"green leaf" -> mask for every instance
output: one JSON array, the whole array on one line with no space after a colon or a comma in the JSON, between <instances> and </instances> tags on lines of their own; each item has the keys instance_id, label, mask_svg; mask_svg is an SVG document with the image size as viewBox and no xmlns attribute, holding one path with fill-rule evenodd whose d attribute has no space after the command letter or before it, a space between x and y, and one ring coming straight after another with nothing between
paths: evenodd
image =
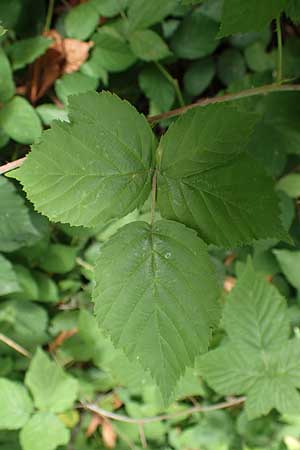
<instances>
[{"instance_id":1,"label":"green leaf","mask_svg":"<svg viewBox=\"0 0 300 450\"><path fill-rule=\"evenodd\" d=\"M92 5L96 7L99 13L105 17L112 17L116 15L122 11L126 8L130 0L91 0Z\"/></svg>"},{"instance_id":2,"label":"green leaf","mask_svg":"<svg viewBox=\"0 0 300 450\"><path fill-rule=\"evenodd\" d=\"M28 101L22 97L16 96L5 105L0 111L0 126L9 137L22 144L30 144L37 141L40 137L42 130L42 128L40 120L34 109Z\"/></svg>"},{"instance_id":3,"label":"green leaf","mask_svg":"<svg viewBox=\"0 0 300 450\"><path fill-rule=\"evenodd\" d=\"M236 49L231 48L225 50L219 57L217 63L217 67L218 75L221 81L226 85L230 84L237 80L241 79L245 76L246 72L246 67L244 59L241 53Z\"/></svg>"},{"instance_id":4,"label":"green leaf","mask_svg":"<svg viewBox=\"0 0 300 450\"><path fill-rule=\"evenodd\" d=\"M279 15L285 6L286 0L252 0L251 2L247 0L224 0L224 2L219 37L224 37L238 32L260 31L268 25L271 21Z\"/></svg>"},{"instance_id":5,"label":"green leaf","mask_svg":"<svg viewBox=\"0 0 300 450\"><path fill-rule=\"evenodd\" d=\"M34 276L36 281L37 281L38 287L38 301L40 302L44 302L55 303L59 301L59 293L57 285L50 277L46 275L41 272L35 272Z\"/></svg>"},{"instance_id":6,"label":"green leaf","mask_svg":"<svg viewBox=\"0 0 300 450\"><path fill-rule=\"evenodd\" d=\"M45 125L49 126L53 120L57 120L64 121L68 122L68 114L66 110L59 107L51 103L47 104L48 103L43 103L43 104L36 107L36 111Z\"/></svg>"},{"instance_id":7,"label":"green leaf","mask_svg":"<svg viewBox=\"0 0 300 450\"><path fill-rule=\"evenodd\" d=\"M0 178L0 208L1 212L0 231L0 251L9 252L16 250L30 243L33 243L39 239L40 235L31 222L28 210L24 203L23 199L16 191L13 184L2 176Z\"/></svg>"},{"instance_id":8,"label":"green leaf","mask_svg":"<svg viewBox=\"0 0 300 450\"><path fill-rule=\"evenodd\" d=\"M77 94L85 93L86 92L95 90L99 84L98 79L83 74L79 72L73 72L75 73L67 74L63 75L60 79L56 80L55 85L55 90L58 97L64 104L68 104L68 97Z\"/></svg>"},{"instance_id":9,"label":"green leaf","mask_svg":"<svg viewBox=\"0 0 300 450\"><path fill-rule=\"evenodd\" d=\"M28 420L32 412L33 408L32 402L26 389L20 384L4 378L0 378L0 402L1 406L0 411L0 430L16 430L22 427Z\"/></svg>"},{"instance_id":10,"label":"green leaf","mask_svg":"<svg viewBox=\"0 0 300 450\"><path fill-rule=\"evenodd\" d=\"M46 272L61 273L61 274L69 272L73 269L76 263L76 258L78 250L77 248L61 244L50 244L39 260L39 267L46 271Z\"/></svg>"},{"instance_id":11,"label":"green leaf","mask_svg":"<svg viewBox=\"0 0 300 450\"><path fill-rule=\"evenodd\" d=\"M10 261L0 254L0 296L18 292L20 291L20 287L16 274Z\"/></svg>"},{"instance_id":12,"label":"green leaf","mask_svg":"<svg viewBox=\"0 0 300 450\"><path fill-rule=\"evenodd\" d=\"M186 16L174 34L171 43L171 48L177 56L181 58L192 59L202 58L211 54L217 47L219 43L216 39L216 35L218 31L218 24L213 20L203 14L199 11L196 11L191 14Z\"/></svg>"},{"instance_id":13,"label":"green leaf","mask_svg":"<svg viewBox=\"0 0 300 450\"><path fill-rule=\"evenodd\" d=\"M300 197L300 174L296 173L292 173L285 176L280 179L277 184L277 188L282 191L286 193L289 197L293 198L297 198Z\"/></svg>"},{"instance_id":14,"label":"green leaf","mask_svg":"<svg viewBox=\"0 0 300 450\"><path fill-rule=\"evenodd\" d=\"M38 300L38 287L36 281L28 268L21 265L16 264L14 267L20 287L20 292L13 295L13 299L20 300L31 301Z\"/></svg>"},{"instance_id":15,"label":"green leaf","mask_svg":"<svg viewBox=\"0 0 300 450\"><path fill-rule=\"evenodd\" d=\"M286 277L289 282L297 289L300 289L300 251L294 251L282 249L277 249L273 251L283 273Z\"/></svg>"},{"instance_id":16,"label":"green leaf","mask_svg":"<svg viewBox=\"0 0 300 450\"><path fill-rule=\"evenodd\" d=\"M268 70L272 70L275 68L274 59L271 54L267 53L264 46L261 42L257 42L252 44L245 49L245 58L248 66L252 71L259 72L263 72Z\"/></svg>"},{"instance_id":17,"label":"green leaf","mask_svg":"<svg viewBox=\"0 0 300 450\"><path fill-rule=\"evenodd\" d=\"M24 302L20 302L19 300L12 300L5 302L1 302L0 309L0 317L1 329L4 334L29 350L35 349L37 345L44 345L48 338L46 331L48 320L47 311L39 306L28 301ZM9 352L8 346L4 348L2 345L1 352L5 350Z\"/></svg>"},{"instance_id":18,"label":"green leaf","mask_svg":"<svg viewBox=\"0 0 300 450\"><path fill-rule=\"evenodd\" d=\"M146 61L157 61L164 58L170 56L170 52L167 45L158 34L151 30L138 30L130 35L129 42L132 50L135 55L139 58Z\"/></svg>"},{"instance_id":19,"label":"green leaf","mask_svg":"<svg viewBox=\"0 0 300 450\"><path fill-rule=\"evenodd\" d=\"M257 116L250 113L245 113L229 105L219 104L196 108L185 114L172 125L160 141L158 152L161 160L158 178L158 202L161 214L168 219L179 221L198 231L201 238L208 243L226 247L233 247L241 244L250 243L254 240L272 237L283 238L285 233L280 220L280 212L272 181L249 155L244 150L257 120Z\"/></svg>"},{"instance_id":20,"label":"green leaf","mask_svg":"<svg viewBox=\"0 0 300 450\"><path fill-rule=\"evenodd\" d=\"M88 2L80 4L72 8L67 14L64 19L64 25L67 36L73 38L80 40L84 40L88 38L93 32L97 26L99 19L99 14L96 7L92 4L94 3L88 1Z\"/></svg>"},{"instance_id":21,"label":"green leaf","mask_svg":"<svg viewBox=\"0 0 300 450\"><path fill-rule=\"evenodd\" d=\"M184 75L184 84L185 90L189 95L194 96L202 94L207 88L210 84L216 72L215 64L213 58L209 57L193 62L188 68Z\"/></svg>"},{"instance_id":22,"label":"green leaf","mask_svg":"<svg viewBox=\"0 0 300 450\"><path fill-rule=\"evenodd\" d=\"M164 112L170 110L174 102L175 98L175 94L174 87L163 75L160 70L153 65L149 65L140 72L139 77L139 84L140 88L152 103L160 112Z\"/></svg>"},{"instance_id":23,"label":"green leaf","mask_svg":"<svg viewBox=\"0 0 300 450\"><path fill-rule=\"evenodd\" d=\"M95 47L92 52L92 59L99 61L103 69L109 72L119 72L127 69L136 61L136 57L133 53L128 43L122 35L112 26L101 26L92 38L95 43Z\"/></svg>"},{"instance_id":24,"label":"green leaf","mask_svg":"<svg viewBox=\"0 0 300 450\"><path fill-rule=\"evenodd\" d=\"M287 3L285 7L285 12L289 18L290 17L293 21L298 22L300 19L300 1L298 0L287 0Z\"/></svg>"},{"instance_id":25,"label":"green leaf","mask_svg":"<svg viewBox=\"0 0 300 450\"><path fill-rule=\"evenodd\" d=\"M49 412L38 412L32 416L21 431L20 436L20 440L23 450L54 450L59 446L64 446L70 441L70 432L61 421L53 414Z\"/></svg>"},{"instance_id":26,"label":"green leaf","mask_svg":"<svg viewBox=\"0 0 300 450\"><path fill-rule=\"evenodd\" d=\"M178 4L178 0L165 0L162 2L159 0L131 0L129 6L128 12L129 26L131 30L140 29L146 28L155 24L163 20L167 16L173 12Z\"/></svg>"},{"instance_id":27,"label":"green leaf","mask_svg":"<svg viewBox=\"0 0 300 450\"><path fill-rule=\"evenodd\" d=\"M275 287L255 273L252 264L248 262L247 267L239 278L235 288L228 295L224 311L224 326L229 338L227 343L200 358L199 365L203 375L212 388L223 395L247 394L246 405L246 412L250 419L266 414L274 407L282 413L298 413L300 405L300 396L297 390L300 386L300 346L297 339L288 340L289 334L289 323L286 304Z\"/></svg>"},{"instance_id":28,"label":"green leaf","mask_svg":"<svg viewBox=\"0 0 300 450\"><path fill-rule=\"evenodd\" d=\"M14 85L12 70L8 59L2 47L0 47L0 100L1 102L5 102L7 101L14 95L15 91L15 83Z\"/></svg>"},{"instance_id":29,"label":"green leaf","mask_svg":"<svg viewBox=\"0 0 300 450\"><path fill-rule=\"evenodd\" d=\"M213 267L210 261L205 244L197 237L195 232L178 223L167 221L159 221L152 227L144 222L135 222L125 226L102 247L95 271L96 286L93 295L98 323L101 329L108 333L116 347L123 349L128 358L134 361L138 360L144 369L148 370L159 387L163 397L167 402L186 366L192 366L196 355L207 350L210 334L210 329L218 319L218 297L219 291Z\"/></svg>"},{"instance_id":30,"label":"green leaf","mask_svg":"<svg viewBox=\"0 0 300 450\"><path fill-rule=\"evenodd\" d=\"M8 29L5 29L1 24L0 26L0 37L4 36L6 34L7 30Z\"/></svg>"},{"instance_id":31,"label":"green leaf","mask_svg":"<svg viewBox=\"0 0 300 450\"><path fill-rule=\"evenodd\" d=\"M151 187L151 168L155 139L150 127L144 117L126 102L107 92L98 93L92 92L71 98L69 107L71 124L55 121L51 130L44 133L41 143L33 147L32 151L21 168L14 172L23 185L29 198L35 205L36 209L55 221L67 222L73 225L93 226L115 217L122 217L143 203L149 195Z\"/></svg>"},{"instance_id":32,"label":"green leaf","mask_svg":"<svg viewBox=\"0 0 300 450\"><path fill-rule=\"evenodd\" d=\"M31 362L25 378L25 384L30 390L33 396L35 406L42 411L50 411L56 413L63 412L71 408L77 396L78 388L78 384L77 380L65 373L63 369L55 362L50 360L46 353L39 349L38 348Z\"/></svg>"},{"instance_id":33,"label":"green leaf","mask_svg":"<svg viewBox=\"0 0 300 450\"><path fill-rule=\"evenodd\" d=\"M8 47L8 55L11 61L14 70L20 69L31 63L36 60L39 56L43 55L48 48L52 42L52 39L47 38L43 36L37 36L35 37L17 41Z\"/></svg>"}]
</instances>

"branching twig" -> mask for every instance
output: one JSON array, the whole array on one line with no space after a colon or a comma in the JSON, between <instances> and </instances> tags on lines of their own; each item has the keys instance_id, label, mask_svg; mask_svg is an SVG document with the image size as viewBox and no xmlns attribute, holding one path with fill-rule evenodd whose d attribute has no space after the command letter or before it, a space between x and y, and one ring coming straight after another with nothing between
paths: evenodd
<instances>
[{"instance_id":1,"label":"branching twig","mask_svg":"<svg viewBox=\"0 0 300 450\"><path fill-rule=\"evenodd\" d=\"M233 407L241 404L245 402L246 398L244 397L230 399L230 400L213 405L203 406L196 406L180 411L170 414L165 414L157 416L152 417L138 418L133 418L123 415L114 413L103 409L94 404L86 403L82 403L80 407L84 409L104 417L110 418L110 419L122 422L130 423L138 425L159 422L164 420L168 420L176 418L182 416L187 415L191 415L195 413L202 412L208 412Z\"/></svg>"},{"instance_id":2,"label":"branching twig","mask_svg":"<svg viewBox=\"0 0 300 450\"><path fill-rule=\"evenodd\" d=\"M31 354L24 348L8 337L1 333L0 334L0 341L4 343L19 353L28 358L31 358Z\"/></svg>"},{"instance_id":3,"label":"branching twig","mask_svg":"<svg viewBox=\"0 0 300 450\"><path fill-rule=\"evenodd\" d=\"M148 117L148 120L151 124L167 118L178 116L182 114L191 109L202 106L206 106L210 104L221 103L228 102L244 98L278 92L300 91L300 84L281 84L275 83L254 88L248 89L235 93L231 94L227 94L220 96L209 98L203 98L199 100L192 104L179 108L157 115ZM27 157L23 157L7 164L0 166L0 174L3 174L9 171L21 166Z\"/></svg>"}]
</instances>

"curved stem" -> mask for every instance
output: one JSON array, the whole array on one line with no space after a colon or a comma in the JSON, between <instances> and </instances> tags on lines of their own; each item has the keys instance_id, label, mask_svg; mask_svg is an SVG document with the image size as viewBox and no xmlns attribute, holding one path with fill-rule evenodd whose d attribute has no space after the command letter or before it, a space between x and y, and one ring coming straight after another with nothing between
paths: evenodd
<instances>
[{"instance_id":1,"label":"curved stem","mask_svg":"<svg viewBox=\"0 0 300 450\"><path fill-rule=\"evenodd\" d=\"M46 20L45 24L44 31L49 31L50 27L51 27L52 19L53 15L54 7L55 0L49 0L48 8L47 13Z\"/></svg>"},{"instance_id":2,"label":"curved stem","mask_svg":"<svg viewBox=\"0 0 300 450\"><path fill-rule=\"evenodd\" d=\"M160 71L163 75L173 86L176 93L177 98L179 103L181 107L184 107L185 103L181 92L179 84L177 79L173 78L169 73L164 67L163 65L156 61L155 60L155 64Z\"/></svg>"},{"instance_id":3,"label":"curved stem","mask_svg":"<svg viewBox=\"0 0 300 450\"><path fill-rule=\"evenodd\" d=\"M276 20L277 43L278 45L278 54L277 73L277 83L281 83L282 79L282 51L283 53L282 46L282 32L281 28L280 15L279 15Z\"/></svg>"},{"instance_id":4,"label":"curved stem","mask_svg":"<svg viewBox=\"0 0 300 450\"><path fill-rule=\"evenodd\" d=\"M148 117L148 121L151 123L160 121L160 120L181 115L182 114L191 109L201 106L206 106L210 104L221 103L228 102L244 98L255 96L268 94L274 92L300 91L300 84L289 84L281 85L283 84L273 83L275 84L264 85L257 88L252 88L241 91L231 94L227 94L210 98L202 98L192 104L179 108L157 115Z\"/></svg>"},{"instance_id":5,"label":"curved stem","mask_svg":"<svg viewBox=\"0 0 300 450\"><path fill-rule=\"evenodd\" d=\"M157 416L152 417L138 418L133 418L123 415L114 413L103 409L94 404L82 403L80 407L84 409L99 415L103 417L106 417L117 421L135 424L139 425L163 421L164 420L168 420L180 417L181 416L189 415L200 412L207 412L224 409L236 406L241 404L245 402L246 397L237 397L230 400L213 405L203 406L196 406L171 414L165 414Z\"/></svg>"}]
</instances>

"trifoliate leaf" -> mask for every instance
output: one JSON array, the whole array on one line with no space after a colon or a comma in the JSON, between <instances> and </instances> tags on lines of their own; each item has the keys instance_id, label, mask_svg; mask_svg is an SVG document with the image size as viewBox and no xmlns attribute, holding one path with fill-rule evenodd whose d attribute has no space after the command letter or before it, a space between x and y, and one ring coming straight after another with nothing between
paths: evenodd
<instances>
[{"instance_id":1,"label":"trifoliate leaf","mask_svg":"<svg viewBox=\"0 0 300 450\"><path fill-rule=\"evenodd\" d=\"M0 296L18 292L20 291L20 287L16 274L10 261L0 254Z\"/></svg>"},{"instance_id":2,"label":"trifoliate leaf","mask_svg":"<svg viewBox=\"0 0 300 450\"><path fill-rule=\"evenodd\" d=\"M0 178L0 209L1 213L0 230L0 251L9 252L16 250L28 244L33 243L40 238L40 235L31 222L28 209L24 204L24 201L21 196L17 194L13 184L2 176Z\"/></svg>"},{"instance_id":3,"label":"trifoliate leaf","mask_svg":"<svg viewBox=\"0 0 300 450\"><path fill-rule=\"evenodd\" d=\"M163 40L158 34L151 30L137 30L130 36L129 40L131 48L134 54L139 58L146 61L157 61L166 57L170 56L170 52L167 45Z\"/></svg>"},{"instance_id":4,"label":"trifoliate leaf","mask_svg":"<svg viewBox=\"0 0 300 450\"><path fill-rule=\"evenodd\" d=\"M54 450L59 446L64 446L69 442L70 436L70 431L65 426L62 421L57 418L53 413L47 412L38 412L32 416L21 431L20 436L20 440L23 450Z\"/></svg>"},{"instance_id":5,"label":"trifoliate leaf","mask_svg":"<svg viewBox=\"0 0 300 450\"><path fill-rule=\"evenodd\" d=\"M31 144L40 138L42 131L41 123L39 117L29 102L23 97L16 96L5 105L0 111L0 126L11 139L23 144Z\"/></svg>"},{"instance_id":6,"label":"trifoliate leaf","mask_svg":"<svg viewBox=\"0 0 300 450\"><path fill-rule=\"evenodd\" d=\"M56 413L63 412L72 407L77 396L78 386L77 380L66 374L62 368L55 362L50 360L46 353L39 349L38 348L31 362L25 378L25 384L30 390L33 396L35 406L41 410L54 412Z\"/></svg>"},{"instance_id":7,"label":"trifoliate leaf","mask_svg":"<svg viewBox=\"0 0 300 450\"><path fill-rule=\"evenodd\" d=\"M210 84L215 74L216 70L215 64L213 58L209 57L194 62L190 65L184 75L184 84L185 90L189 95L194 96L199 95L205 91Z\"/></svg>"},{"instance_id":8,"label":"trifoliate leaf","mask_svg":"<svg viewBox=\"0 0 300 450\"><path fill-rule=\"evenodd\" d=\"M149 65L140 72L139 77L139 84L140 88L152 103L160 112L164 112L170 110L174 102L175 98L175 92L174 87L164 76L158 68L153 65Z\"/></svg>"},{"instance_id":9,"label":"trifoliate leaf","mask_svg":"<svg viewBox=\"0 0 300 450\"><path fill-rule=\"evenodd\" d=\"M68 104L68 97L70 96L79 94L94 90L96 89L99 83L97 78L91 77L82 73L78 72L73 72L75 73L67 74L63 75L60 79L56 80L55 85L55 90L58 97L63 103Z\"/></svg>"},{"instance_id":10,"label":"trifoliate leaf","mask_svg":"<svg viewBox=\"0 0 300 450\"><path fill-rule=\"evenodd\" d=\"M128 43L122 35L112 26L101 26L92 38L95 44L95 47L92 52L92 57L95 61L99 61L99 63L103 69L109 72L118 72L123 71L130 67L136 60L136 57L132 51Z\"/></svg>"},{"instance_id":11,"label":"trifoliate leaf","mask_svg":"<svg viewBox=\"0 0 300 450\"><path fill-rule=\"evenodd\" d=\"M300 405L300 395L297 390L300 386L300 345L297 339L288 340L289 332L287 308L283 299L275 287L255 273L252 265L249 261L236 285L227 298L224 313L224 326L229 338L227 343L200 358L199 363L203 376L210 386L222 395L246 394L246 412L250 419L266 414L274 407L282 413L298 413Z\"/></svg>"},{"instance_id":12,"label":"trifoliate leaf","mask_svg":"<svg viewBox=\"0 0 300 450\"><path fill-rule=\"evenodd\" d=\"M70 10L67 14L64 19L64 25L67 36L73 38L80 40L84 40L88 38L93 32L97 26L99 19L99 13L95 7L92 2L86 2L76 6Z\"/></svg>"},{"instance_id":13,"label":"trifoliate leaf","mask_svg":"<svg viewBox=\"0 0 300 450\"><path fill-rule=\"evenodd\" d=\"M176 0L164 0L162 3L161 0L132 0L129 5L128 14L129 26L131 30L140 29L146 28L152 25L163 20L167 16L174 11L179 2Z\"/></svg>"},{"instance_id":14,"label":"trifoliate leaf","mask_svg":"<svg viewBox=\"0 0 300 450\"><path fill-rule=\"evenodd\" d=\"M186 366L192 366L195 356L207 350L211 329L218 318L218 287L212 264L208 256L205 244L197 237L195 232L178 223L167 221L159 221L152 227L144 222L135 222L125 226L102 247L95 271L96 286L93 295L98 323L101 329L108 333L116 347L122 349L131 360L137 360L145 370L149 370L153 378L158 385L165 400L168 400L177 382L185 370Z\"/></svg>"},{"instance_id":15,"label":"trifoliate leaf","mask_svg":"<svg viewBox=\"0 0 300 450\"><path fill-rule=\"evenodd\" d=\"M283 273L287 279L296 289L300 289L300 251L296 251L281 249L277 249L273 251Z\"/></svg>"},{"instance_id":16,"label":"trifoliate leaf","mask_svg":"<svg viewBox=\"0 0 300 450\"><path fill-rule=\"evenodd\" d=\"M20 384L4 378L0 378L0 430L16 430L22 427L28 420L33 409L33 405L27 390Z\"/></svg>"},{"instance_id":17,"label":"trifoliate leaf","mask_svg":"<svg viewBox=\"0 0 300 450\"><path fill-rule=\"evenodd\" d=\"M14 95L15 91L15 83L14 85L12 70L8 59L2 47L0 47L0 100L1 102L5 102L7 101Z\"/></svg>"},{"instance_id":18,"label":"trifoliate leaf","mask_svg":"<svg viewBox=\"0 0 300 450\"><path fill-rule=\"evenodd\" d=\"M272 237L283 238L286 234L280 222L278 200L273 189L273 183L260 167L244 150L257 120L256 115L241 112L228 104L197 108L185 114L172 125L160 141L158 152L161 160L158 178L158 202L161 213L166 218L179 221L192 228L197 229L201 238L207 242L220 246L230 247L251 242L256 239Z\"/></svg>"},{"instance_id":19,"label":"trifoliate leaf","mask_svg":"<svg viewBox=\"0 0 300 450\"><path fill-rule=\"evenodd\" d=\"M224 2L219 37L223 37L232 34L241 32L243 33L251 31L260 31L264 28L275 18L279 15L285 6L286 0L254 0L250 1L246 0L224 0Z\"/></svg>"},{"instance_id":20,"label":"trifoliate leaf","mask_svg":"<svg viewBox=\"0 0 300 450\"><path fill-rule=\"evenodd\" d=\"M196 59L210 55L217 47L219 43L216 37L218 30L218 25L215 21L204 15L200 11L196 11L185 17L173 36L171 43L171 48L178 57L189 59Z\"/></svg>"},{"instance_id":21,"label":"trifoliate leaf","mask_svg":"<svg viewBox=\"0 0 300 450\"><path fill-rule=\"evenodd\" d=\"M37 36L35 37L17 41L11 45L8 49L8 55L12 63L12 66L14 70L20 69L31 63L45 52L50 45L52 40L43 36Z\"/></svg>"},{"instance_id":22,"label":"trifoliate leaf","mask_svg":"<svg viewBox=\"0 0 300 450\"><path fill-rule=\"evenodd\" d=\"M144 117L137 112L132 106L107 92L99 93L92 92L71 98L69 107L71 124L60 122L54 122L52 129L44 133L41 143L34 146L22 167L15 172L25 189L29 198L38 210L55 221L67 222L74 225L94 226L100 222L104 222L114 217L122 217L143 203L150 193L152 155L155 144L155 139L150 127Z\"/></svg>"}]
</instances>

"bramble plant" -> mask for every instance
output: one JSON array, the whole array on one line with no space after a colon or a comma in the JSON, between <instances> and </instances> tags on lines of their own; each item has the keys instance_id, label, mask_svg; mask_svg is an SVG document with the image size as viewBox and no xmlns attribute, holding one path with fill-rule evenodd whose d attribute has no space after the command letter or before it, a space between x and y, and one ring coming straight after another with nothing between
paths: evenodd
<instances>
[{"instance_id":1,"label":"bramble plant","mask_svg":"<svg viewBox=\"0 0 300 450\"><path fill-rule=\"evenodd\" d=\"M296 0L91 0L68 6L62 17L55 1L37 13L35 37L24 32L29 20L23 8L31 2L19 0L20 16L0 2L0 143L5 152L31 143L30 153L14 153L12 161L0 167L8 178L0 177L0 296L0 362L0 431L20 430L19 440L22 450L97 449L88 439L101 425L103 446L114 449L118 435L123 448L147 448L147 437L155 449L300 449L299 438L300 385L299 296L300 265L299 224L292 199L299 198L300 111L299 107L300 49L299 39L287 35L300 20L300 1ZM227 408L246 403L238 419L235 414L210 416L222 422L220 436L215 423L195 424L179 435L173 425L194 413ZM296 428L277 435L262 443L250 438L250 427L269 413ZM19 445L15 435L0 434L0 450ZM189 407L180 398L208 397L212 404ZM109 419L139 426L137 438L129 429L114 428ZM81 408L95 415L87 426L74 405L79 399ZM166 67L180 59L185 74L173 76ZM29 65L30 85L16 87L15 83ZM148 118L136 92L137 85L149 103ZM98 392L108 392L108 404L94 401ZM27 364L13 359L11 349L30 359ZM112 412L124 404L127 415ZM38 30L41 17L45 24L43 36ZM119 72L135 77L131 84ZM60 365L50 359L45 344ZM238 432L233 431L232 420L238 421ZM119 385L131 386L127 390L116 391ZM205 426L214 437L208 442ZM55 103L42 102L47 94ZM59 366L73 365L69 373ZM56 31L50 27L57 16ZM201 93L217 95L200 98ZM94 316L89 311L92 299ZM55 95L49 91L54 83Z\"/></svg>"}]
</instances>

